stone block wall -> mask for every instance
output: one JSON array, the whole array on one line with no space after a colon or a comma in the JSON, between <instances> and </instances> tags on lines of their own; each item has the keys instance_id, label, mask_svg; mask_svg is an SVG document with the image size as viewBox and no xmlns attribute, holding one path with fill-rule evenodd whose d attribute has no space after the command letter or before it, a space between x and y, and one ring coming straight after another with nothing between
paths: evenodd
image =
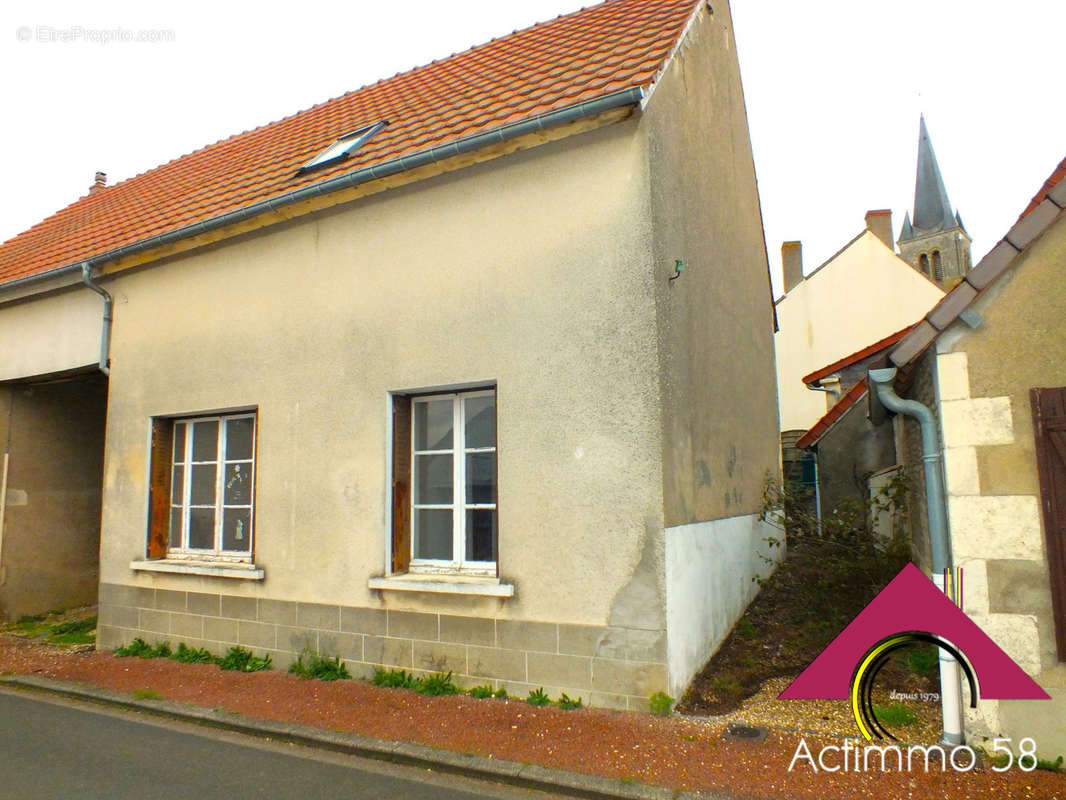
<instances>
[{"instance_id":1,"label":"stone block wall","mask_svg":"<svg viewBox=\"0 0 1066 800\"><path fill-rule=\"evenodd\" d=\"M401 668L420 676L451 670L457 683L466 688L484 683L524 698L530 690L542 687L554 700L563 692L592 706L645 711L650 694L667 689L666 632L628 628L486 618L275 600L101 583L97 646L110 650L140 637L151 643L166 641L222 654L235 644L272 657L276 668L285 670L305 648L342 659L356 678L370 678L377 667Z\"/></svg>"}]
</instances>

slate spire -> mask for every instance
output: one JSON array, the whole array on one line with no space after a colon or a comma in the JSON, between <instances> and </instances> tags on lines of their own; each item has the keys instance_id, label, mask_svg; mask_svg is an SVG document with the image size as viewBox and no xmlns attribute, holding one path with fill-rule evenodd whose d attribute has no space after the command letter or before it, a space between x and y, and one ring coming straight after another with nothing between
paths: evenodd
<instances>
[{"instance_id":1,"label":"slate spire","mask_svg":"<svg viewBox=\"0 0 1066 800\"><path fill-rule=\"evenodd\" d=\"M952 210L923 115L920 119L917 166L913 217L912 222L914 231L919 235L952 228L956 226L955 216Z\"/></svg>"}]
</instances>

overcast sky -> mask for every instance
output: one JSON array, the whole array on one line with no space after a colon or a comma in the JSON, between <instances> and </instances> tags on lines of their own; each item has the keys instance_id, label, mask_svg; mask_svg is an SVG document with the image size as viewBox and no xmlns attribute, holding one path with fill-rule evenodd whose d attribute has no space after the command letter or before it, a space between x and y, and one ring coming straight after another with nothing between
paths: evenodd
<instances>
[{"instance_id":1,"label":"overcast sky","mask_svg":"<svg viewBox=\"0 0 1066 800\"><path fill-rule=\"evenodd\" d=\"M904 211L912 206L919 114L924 111L949 194L973 238L977 258L995 244L1066 152L1066 108L1059 86L1066 4L1060 0L1016 0L1009 4L969 0L732 0L770 262L779 287L780 242L801 238L808 273L862 229L865 210L891 207L897 236ZM0 129L6 187L0 196L0 240L8 239L83 195L99 169L116 183L211 142L292 113L352 89L578 7L582 0L475 0L329 3L310 0L273 8L265 4L98 2L88 3L6 1L0 9ZM101 41L117 28L126 35L162 39L154 42Z\"/></svg>"}]
</instances>

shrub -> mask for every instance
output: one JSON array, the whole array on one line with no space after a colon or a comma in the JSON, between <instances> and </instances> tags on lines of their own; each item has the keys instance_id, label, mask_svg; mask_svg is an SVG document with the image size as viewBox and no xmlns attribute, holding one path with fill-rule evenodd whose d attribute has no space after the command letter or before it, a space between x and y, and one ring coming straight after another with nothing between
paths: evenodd
<instances>
[{"instance_id":1,"label":"shrub","mask_svg":"<svg viewBox=\"0 0 1066 800\"><path fill-rule=\"evenodd\" d=\"M501 699L505 700L509 698L505 687L502 686L498 689L497 689L493 696L497 699Z\"/></svg>"},{"instance_id":2,"label":"shrub","mask_svg":"<svg viewBox=\"0 0 1066 800\"><path fill-rule=\"evenodd\" d=\"M339 655L331 658L310 651L305 649L294 663L289 666L288 672L305 679L314 679L328 681L350 679L351 675L346 666L341 661Z\"/></svg>"},{"instance_id":3,"label":"shrub","mask_svg":"<svg viewBox=\"0 0 1066 800\"><path fill-rule=\"evenodd\" d=\"M385 669L380 668L375 670L372 680L373 685L385 688L402 688L406 689L417 690L421 684L421 680L403 670Z\"/></svg>"},{"instance_id":4,"label":"shrub","mask_svg":"<svg viewBox=\"0 0 1066 800\"><path fill-rule=\"evenodd\" d=\"M271 657L267 655L261 658L255 657L251 651L239 646L233 646L225 656L217 660L218 666L224 670L233 670L245 672L252 672L270 669L272 665Z\"/></svg>"},{"instance_id":5,"label":"shrub","mask_svg":"<svg viewBox=\"0 0 1066 800\"><path fill-rule=\"evenodd\" d=\"M486 699L494 697L494 691L491 686L485 685L472 687L467 693L472 697L479 699Z\"/></svg>"},{"instance_id":6,"label":"shrub","mask_svg":"<svg viewBox=\"0 0 1066 800\"><path fill-rule=\"evenodd\" d=\"M429 676L421 680L421 684L417 690L422 694L431 696L452 695L461 693L460 689L452 680L453 673L450 671L446 673L437 673Z\"/></svg>"},{"instance_id":7,"label":"shrub","mask_svg":"<svg viewBox=\"0 0 1066 800\"><path fill-rule=\"evenodd\" d=\"M175 660L184 663L215 663L216 659L210 652L202 648L190 648L184 643L179 643L177 651L169 657Z\"/></svg>"},{"instance_id":8,"label":"shrub","mask_svg":"<svg viewBox=\"0 0 1066 800\"><path fill-rule=\"evenodd\" d=\"M658 691L649 697L649 706L652 713L661 716L668 716L671 712L675 699L662 691Z\"/></svg>"},{"instance_id":9,"label":"shrub","mask_svg":"<svg viewBox=\"0 0 1066 800\"><path fill-rule=\"evenodd\" d=\"M583 707L582 698L580 697L576 699L570 698L566 693L562 693L557 703L560 709L567 711L579 709Z\"/></svg>"},{"instance_id":10,"label":"shrub","mask_svg":"<svg viewBox=\"0 0 1066 800\"><path fill-rule=\"evenodd\" d=\"M546 706L552 704L550 699L541 687L535 690L531 690L528 694L527 701L528 704L536 707Z\"/></svg>"}]
</instances>

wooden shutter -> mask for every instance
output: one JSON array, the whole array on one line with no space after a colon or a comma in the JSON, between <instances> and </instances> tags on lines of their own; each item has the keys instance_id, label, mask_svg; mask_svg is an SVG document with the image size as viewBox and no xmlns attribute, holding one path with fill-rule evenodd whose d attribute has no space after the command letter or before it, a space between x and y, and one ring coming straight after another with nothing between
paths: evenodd
<instances>
[{"instance_id":1,"label":"wooden shutter","mask_svg":"<svg viewBox=\"0 0 1066 800\"><path fill-rule=\"evenodd\" d=\"M1033 413L1037 461L1040 484L1041 502L1046 540L1058 659L1066 662L1066 388L1033 388L1030 393Z\"/></svg>"},{"instance_id":2,"label":"wooden shutter","mask_svg":"<svg viewBox=\"0 0 1066 800\"><path fill-rule=\"evenodd\" d=\"M411 557L411 465L412 453L411 430L411 400L410 396L396 395L393 397L392 486L392 572L406 572L409 566Z\"/></svg>"},{"instance_id":3,"label":"wooden shutter","mask_svg":"<svg viewBox=\"0 0 1066 800\"><path fill-rule=\"evenodd\" d=\"M149 558L164 558L167 552L170 514L170 489L172 457L173 423L168 419L152 419L149 513L147 552Z\"/></svg>"}]
</instances>

